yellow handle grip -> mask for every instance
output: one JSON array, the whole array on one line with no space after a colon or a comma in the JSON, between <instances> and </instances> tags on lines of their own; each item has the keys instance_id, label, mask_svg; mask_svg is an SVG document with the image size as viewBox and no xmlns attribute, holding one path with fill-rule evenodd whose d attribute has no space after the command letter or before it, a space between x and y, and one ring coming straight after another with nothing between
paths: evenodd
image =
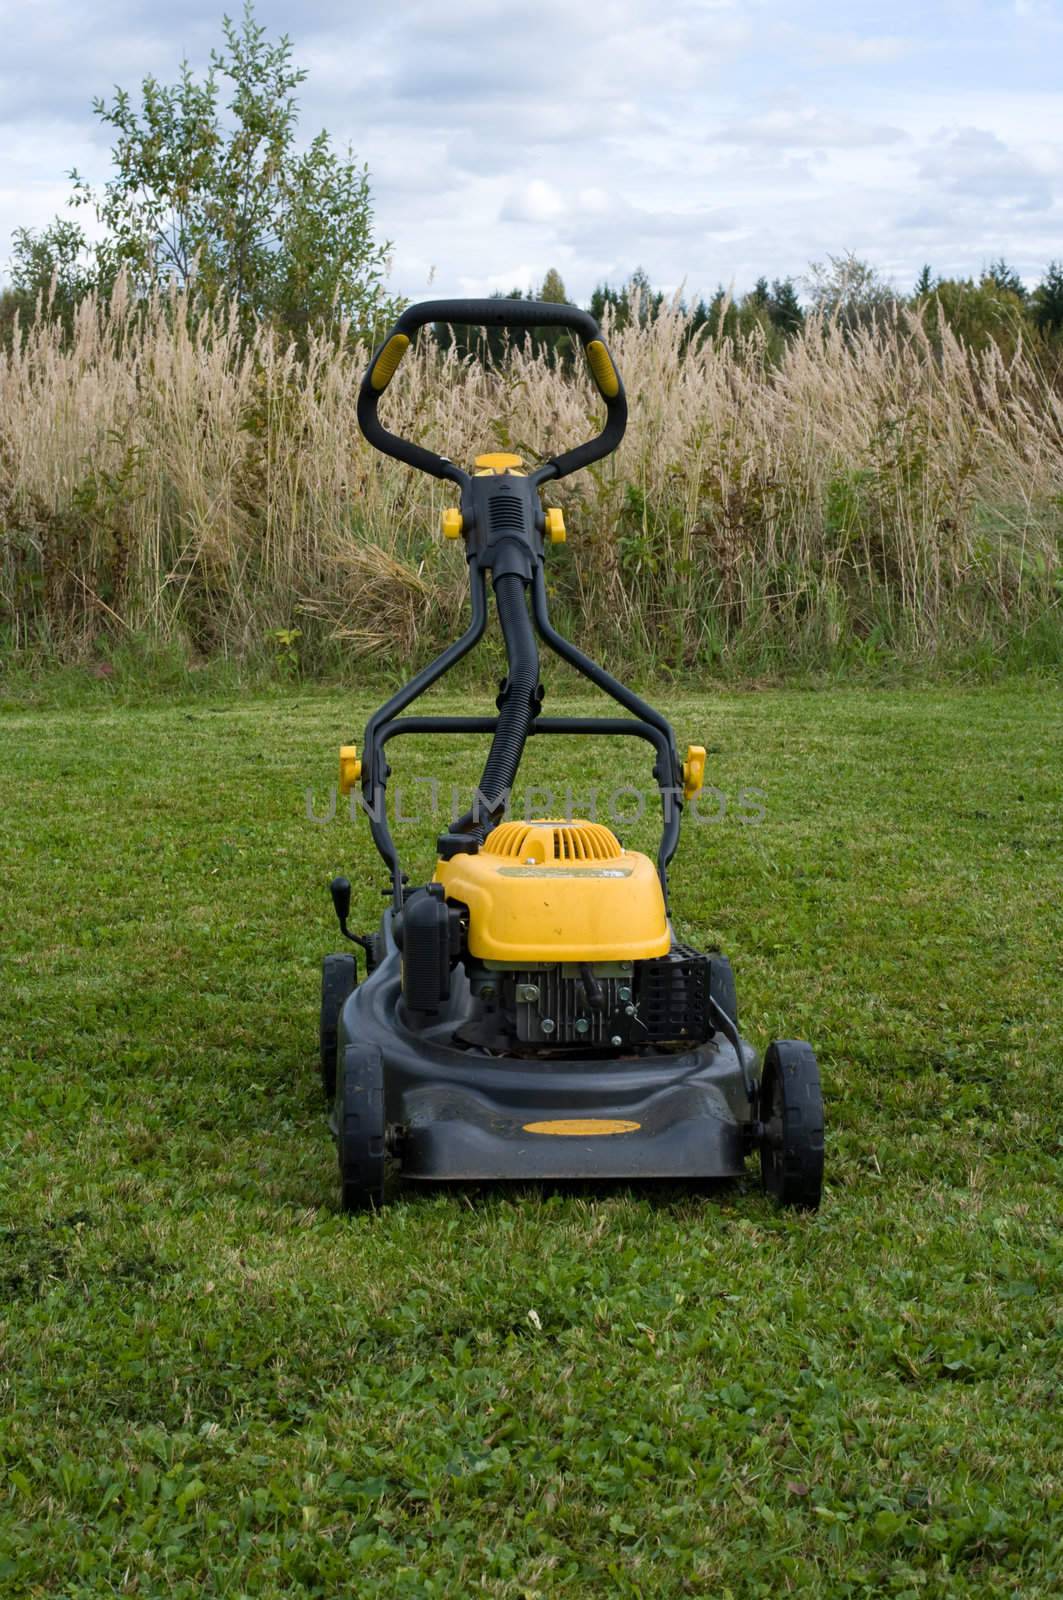
<instances>
[{"instance_id":1,"label":"yellow handle grip","mask_svg":"<svg viewBox=\"0 0 1063 1600\"><path fill-rule=\"evenodd\" d=\"M605 345L601 340L591 340L586 347L586 356L597 387L604 399L613 400L619 392L619 378Z\"/></svg>"},{"instance_id":2,"label":"yellow handle grip","mask_svg":"<svg viewBox=\"0 0 1063 1600\"><path fill-rule=\"evenodd\" d=\"M387 387L405 354L410 344L410 340L405 334L397 334L392 336L382 348L374 362L370 377L370 382L374 391L381 392Z\"/></svg>"}]
</instances>

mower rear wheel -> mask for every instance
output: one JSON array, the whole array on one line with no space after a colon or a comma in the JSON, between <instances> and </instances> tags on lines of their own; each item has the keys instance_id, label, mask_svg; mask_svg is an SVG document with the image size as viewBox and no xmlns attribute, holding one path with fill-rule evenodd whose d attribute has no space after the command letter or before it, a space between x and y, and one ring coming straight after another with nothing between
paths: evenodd
<instances>
[{"instance_id":1,"label":"mower rear wheel","mask_svg":"<svg viewBox=\"0 0 1063 1600\"><path fill-rule=\"evenodd\" d=\"M760 1093L760 1120L763 1126L760 1147L762 1181L765 1191L773 1196L780 1206L811 1210L820 1206L824 1160L824 1113L818 1065L811 1047L805 1041L783 1040L773 1042L765 1057Z\"/></svg>"},{"instance_id":2,"label":"mower rear wheel","mask_svg":"<svg viewBox=\"0 0 1063 1600\"><path fill-rule=\"evenodd\" d=\"M336 1086L335 1123L341 1190L341 1209L347 1213L380 1207L383 1203L386 1162L386 1133L383 1064L380 1049L374 1046L352 1044L347 1046Z\"/></svg>"},{"instance_id":3,"label":"mower rear wheel","mask_svg":"<svg viewBox=\"0 0 1063 1600\"><path fill-rule=\"evenodd\" d=\"M356 987L357 973L355 958L346 952L325 956L322 966L321 996L319 1032L321 1078L326 1101L331 1103L335 1097L339 1015L346 1000Z\"/></svg>"}]
</instances>

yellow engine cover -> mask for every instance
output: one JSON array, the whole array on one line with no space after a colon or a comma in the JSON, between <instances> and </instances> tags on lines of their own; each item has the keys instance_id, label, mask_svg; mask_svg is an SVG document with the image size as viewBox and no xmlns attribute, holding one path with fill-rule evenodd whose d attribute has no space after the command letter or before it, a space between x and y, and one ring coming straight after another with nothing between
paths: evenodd
<instances>
[{"instance_id":1,"label":"yellow engine cover","mask_svg":"<svg viewBox=\"0 0 1063 1600\"><path fill-rule=\"evenodd\" d=\"M469 951L477 958L518 966L528 962L592 962L641 960L666 955L672 946L662 890L654 864L642 853L623 850L611 830L590 821L503 822L490 833L477 855L463 853L436 864L435 881L444 885L446 897L469 908Z\"/></svg>"}]
</instances>

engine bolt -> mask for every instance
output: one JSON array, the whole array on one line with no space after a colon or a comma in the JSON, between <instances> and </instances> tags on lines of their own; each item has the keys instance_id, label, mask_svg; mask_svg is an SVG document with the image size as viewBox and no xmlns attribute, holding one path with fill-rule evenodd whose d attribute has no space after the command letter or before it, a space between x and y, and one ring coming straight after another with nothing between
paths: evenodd
<instances>
[{"instance_id":1,"label":"engine bolt","mask_svg":"<svg viewBox=\"0 0 1063 1600\"><path fill-rule=\"evenodd\" d=\"M540 992L538 986L534 984L526 983L516 985L516 1000L519 1002L532 1003L539 1000Z\"/></svg>"},{"instance_id":2,"label":"engine bolt","mask_svg":"<svg viewBox=\"0 0 1063 1600\"><path fill-rule=\"evenodd\" d=\"M549 1017L542 1019L541 1026L542 1032L547 1035L552 1034L555 1030L556 1025L553 1019Z\"/></svg>"},{"instance_id":3,"label":"engine bolt","mask_svg":"<svg viewBox=\"0 0 1063 1600\"><path fill-rule=\"evenodd\" d=\"M625 1014L631 1016L635 1015L635 1008L633 1004L628 1004L625 1008Z\"/></svg>"},{"instance_id":4,"label":"engine bolt","mask_svg":"<svg viewBox=\"0 0 1063 1600\"><path fill-rule=\"evenodd\" d=\"M618 991L618 997L623 1003L632 999L632 993L630 987L626 985L622 985Z\"/></svg>"},{"instance_id":5,"label":"engine bolt","mask_svg":"<svg viewBox=\"0 0 1063 1600\"><path fill-rule=\"evenodd\" d=\"M588 1019L584 1017L580 1017L576 1019L575 1026L576 1032L582 1035L588 1032L590 1025Z\"/></svg>"},{"instance_id":6,"label":"engine bolt","mask_svg":"<svg viewBox=\"0 0 1063 1600\"><path fill-rule=\"evenodd\" d=\"M613 1047L619 1047L623 1042L620 1035L613 1035L611 1039L611 1043Z\"/></svg>"}]
</instances>

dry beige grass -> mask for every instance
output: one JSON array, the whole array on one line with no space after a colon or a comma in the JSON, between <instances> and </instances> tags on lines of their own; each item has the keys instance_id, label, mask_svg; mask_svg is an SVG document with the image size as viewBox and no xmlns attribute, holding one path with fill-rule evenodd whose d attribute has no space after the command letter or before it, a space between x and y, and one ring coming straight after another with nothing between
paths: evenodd
<instances>
[{"instance_id":1,"label":"dry beige grass","mask_svg":"<svg viewBox=\"0 0 1063 1600\"><path fill-rule=\"evenodd\" d=\"M678 309L610 336L632 402L628 438L613 459L560 485L550 498L567 508L571 542L552 561L558 604L583 617L581 636L610 655L690 666L721 658L824 658L855 640L927 655L978 637L1000 642L1058 618L1063 486L1063 401L1028 356L970 355L947 331L902 318L891 329L848 337L812 324L772 367L759 341L708 340L689 350L684 315ZM45 645L69 656L104 631L180 638L200 653L255 654L277 629L300 628L309 661L337 640L356 652L416 656L454 627L465 597L462 555L437 537L438 513L454 492L371 453L357 431L354 402L367 351L320 340L302 363L264 331L247 350L224 322L188 329L179 304L138 311L119 296L108 308L85 302L70 340L40 320L0 360L0 619L16 649ZM588 435L599 422L592 388L530 349L517 350L501 372L464 362L424 338L397 375L384 407L390 426L462 460L487 447L511 444L532 455Z\"/></svg>"}]
</instances>

